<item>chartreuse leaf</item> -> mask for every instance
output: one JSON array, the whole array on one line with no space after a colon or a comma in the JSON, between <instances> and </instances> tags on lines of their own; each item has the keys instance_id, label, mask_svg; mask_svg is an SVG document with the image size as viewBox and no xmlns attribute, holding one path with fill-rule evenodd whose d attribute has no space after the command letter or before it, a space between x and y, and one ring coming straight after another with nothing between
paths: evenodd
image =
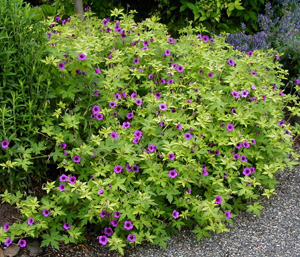
<instances>
[{"instance_id":1,"label":"chartreuse leaf","mask_svg":"<svg viewBox=\"0 0 300 257\"><path fill-rule=\"evenodd\" d=\"M43 239L41 243L41 247L48 246L52 245L51 246L57 249L59 249L59 240L61 240L61 236L58 231L54 230L56 231L51 230L53 231L50 231L50 234L43 234L42 237Z\"/></svg>"},{"instance_id":2,"label":"chartreuse leaf","mask_svg":"<svg viewBox=\"0 0 300 257\"><path fill-rule=\"evenodd\" d=\"M258 216L260 216L260 210L264 208L260 203L259 201L255 202L254 201L253 205L247 205L247 212L252 212Z\"/></svg>"}]
</instances>

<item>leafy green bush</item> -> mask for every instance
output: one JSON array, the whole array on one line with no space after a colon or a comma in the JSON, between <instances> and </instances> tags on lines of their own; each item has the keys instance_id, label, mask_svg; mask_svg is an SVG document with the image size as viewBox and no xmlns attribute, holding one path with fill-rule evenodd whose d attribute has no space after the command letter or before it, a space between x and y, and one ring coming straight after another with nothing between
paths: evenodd
<instances>
[{"instance_id":1,"label":"leafy green bush","mask_svg":"<svg viewBox=\"0 0 300 257\"><path fill-rule=\"evenodd\" d=\"M5 149L0 150L1 167L0 171L1 181L0 192L4 188L9 189L18 188L31 186L31 179L36 181L46 177L45 168L39 168L46 162L42 162L41 154L46 147L38 130L38 125L42 123L45 118L49 104L47 100L51 81L47 73L47 66L40 61L45 57L45 45L47 41L45 37L47 29L46 25L39 22L35 22L36 12L21 0L3 0L0 6L0 36L1 40L0 49L0 83L1 87L0 94L0 141L9 141L9 147Z\"/></svg>"},{"instance_id":2,"label":"leafy green bush","mask_svg":"<svg viewBox=\"0 0 300 257\"><path fill-rule=\"evenodd\" d=\"M247 54L238 51L226 43L224 37L210 38L197 29L190 26L181 31L178 41L167 35L167 27L157 22L156 16L136 25L132 15L126 16L119 10L113 10L113 20L106 19L99 21L88 13L84 22L74 17L64 24L58 23L53 26L49 41L49 56L43 60L49 67L49 74L59 78L59 82L51 87L53 111L45 121L42 130L56 145L50 156L63 171L58 181L48 182L44 187L47 193L42 199L30 196L25 199L20 192L2 194L3 201L17 205L23 216L23 222L0 228L0 241L8 245L14 240L42 235L42 245L58 247L60 241L75 243L83 239L85 226L92 224L99 236L99 243L123 254L123 249L127 244L134 245L147 241L164 247L170 235L185 226L192 228L200 240L202 236L210 236L209 231L220 233L228 230L227 223L232 224L232 218L243 208L258 215L262 207L258 198L262 195L269 197L275 194L274 187L277 182L273 176L278 170L294 164L286 154L297 157L292 148L294 128L283 120L284 115L282 110L287 103L297 98L281 93L283 76L287 73L282 70L272 51L266 53L259 51Z\"/></svg>"}]
</instances>

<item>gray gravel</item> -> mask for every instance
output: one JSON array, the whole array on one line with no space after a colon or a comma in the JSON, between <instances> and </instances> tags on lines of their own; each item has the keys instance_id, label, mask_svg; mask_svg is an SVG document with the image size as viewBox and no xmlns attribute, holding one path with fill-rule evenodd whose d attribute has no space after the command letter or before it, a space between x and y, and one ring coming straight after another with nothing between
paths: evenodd
<instances>
[{"instance_id":1,"label":"gray gravel","mask_svg":"<svg viewBox=\"0 0 300 257\"><path fill-rule=\"evenodd\" d=\"M154 245L146 244L139 245L135 248L127 248L125 251L125 256L132 257L198 257L202 256L209 257L292 257L300 257L300 165L296 165L292 170L286 170L277 174L277 179L280 183L276 187L276 194L269 199L263 197L262 204L265 208L261 210L261 216L259 217L251 213L241 212L233 219L234 225L230 227L230 232L218 234L213 234L211 238L204 238L197 242L196 237L193 233L188 230L184 230L178 235L171 238L168 242L168 246L166 250ZM121 256L118 253L109 251L106 247L100 246L97 240L93 240L84 245L72 247L63 247L59 251L49 248L40 256L49 257L55 256L74 257L90 257L94 256L113 257Z\"/></svg>"}]
</instances>

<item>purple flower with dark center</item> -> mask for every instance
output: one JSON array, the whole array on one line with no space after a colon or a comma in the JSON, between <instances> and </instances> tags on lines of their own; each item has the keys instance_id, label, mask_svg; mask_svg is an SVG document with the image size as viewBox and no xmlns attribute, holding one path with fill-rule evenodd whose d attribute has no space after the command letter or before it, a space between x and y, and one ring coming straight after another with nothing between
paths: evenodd
<instances>
[{"instance_id":1,"label":"purple flower with dark center","mask_svg":"<svg viewBox=\"0 0 300 257\"><path fill-rule=\"evenodd\" d=\"M85 60L87 56L85 54L81 53L78 55L78 59L81 60Z\"/></svg>"},{"instance_id":2,"label":"purple flower with dark center","mask_svg":"<svg viewBox=\"0 0 300 257\"><path fill-rule=\"evenodd\" d=\"M123 167L120 165L116 165L114 169L115 173L119 173L122 172Z\"/></svg>"},{"instance_id":3,"label":"purple flower with dark center","mask_svg":"<svg viewBox=\"0 0 300 257\"><path fill-rule=\"evenodd\" d=\"M243 173L245 176L249 176L251 173L251 169L249 168L244 168Z\"/></svg>"},{"instance_id":4,"label":"purple flower with dark center","mask_svg":"<svg viewBox=\"0 0 300 257\"><path fill-rule=\"evenodd\" d=\"M247 162L248 161L245 155L241 155L240 158L241 162Z\"/></svg>"},{"instance_id":5,"label":"purple flower with dark center","mask_svg":"<svg viewBox=\"0 0 300 257\"><path fill-rule=\"evenodd\" d=\"M95 114L96 114L100 112L100 106L96 105L94 105L92 109L94 115Z\"/></svg>"},{"instance_id":6,"label":"purple flower with dark center","mask_svg":"<svg viewBox=\"0 0 300 257\"><path fill-rule=\"evenodd\" d=\"M192 193L191 189L187 189L187 193L190 194Z\"/></svg>"},{"instance_id":7,"label":"purple flower with dark center","mask_svg":"<svg viewBox=\"0 0 300 257\"><path fill-rule=\"evenodd\" d=\"M137 105L141 106L143 102L142 99L137 98L135 101L136 105Z\"/></svg>"},{"instance_id":8,"label":"purple flower with dark center","mask_svg":"<svg viewBox=\"0 0 300 257\"><path fill-rule=\"evenodd\" d=\"M251 75L257 76L257 72L255 71L251 71Z\"/></svg>"},{"instance_id":9,"label":"purple flower with dark center","mask_svg":"<svg viewBox=\"0 0 300 257\"><path fill-rule=\"evenodd\" d=\"M172 213L172 215L174 219L178 219L179 217L179 212L176 210L175 209Z\"/></svg>"},{"instance_id":10,"label":"purple flower with dark center","mask_svg":"<svg viewBox=\"0 0 300 257\"><path fill-rule=\"evenodd\" d=\"M70 227L69 223L65 223L64 222L63 227L65 230L69 230L71 226Z\"/></svg>"},{"instance_id":11,"label":"purple flower with dark center","mask_svg":"<svg viewBox=\"0 0 300 257\"><path fill-rule=\"evenodd\" d=\"M6 238L4 244L6 247L9 247L12 243L13 242L11 238Z\"/></svg>"},{"instance_id":12,"label":"purple flower with dark center","mask_svg":"<svg viewBox=\"0 0 300 257\"><path fill-rule=\"evenodd\" d=\"M113 108L115 108L117 104L113 101L111 101L110 103L109 101L109 106Z\"/></svg>"},{"instance_id":13,"label":"purple flower with dark center","mask_svg":"<svg viewBox=\"0 0 300 257\"><path fill-rule=\"evenodd\" d=\"M22 248L26 247L27 243L26 240L22 239L21 239L18 244L21 248Z\"/></svg>"},{"instance_id":14,"label":"purple flower with dark center","mask_svg":"<svg viewBox=\"0 0 300 257\"><path fill-rule=\"evenodd\" d=\"M133 117L133 113L131 112L127 114L126 117L128 119L132 119Z\"/></svg>"},{"instance_id":15,"label":"purple flower with dark center","mask_svg":"<svg viewBox=\"0 0 300 257\"><path fill-rule=\"evenodd\" d=\"M180 73L183 72L184 70L183 66L179 65L178 65L176 69L178 70L176 71Z\"/></svg>"},{"instance_id":16,"label":"purple flower with dark center","mask_svg":"<svg viewBox=\"0 0 300 257\"><path fill-rule=\"evenodd\" d=\"M209 77L213 77L214 74L213 73L209 73L208 75Z\"/></svg>"},{"instance_id":17,"label":"purple flower with dark center","mask_svg":"<svg viewBox=\"0 0 300 257\"><path fill-rule=\"evenodd\" d=\"M143 43L144 46L148 46L149 45L149 41L145 40Z\"/></svg>"},{"instance_id":18,"label":"purple flower with dark center","mask_svg":"<svg viewBox=\"0 0 300 257\"><path fill-rule=\"evenodd\" d=\"M283 92L279 92L280 97L281 96L284 96L284 93Z\"/></svg>"},{"instance_id":19,"label":"purple flower with dark center","mask_svg":"<svg viewBox=\"0 0 300 257\"><path fill-rule=\"evenodd\" d=\"M174 80L172 79L170 79L166 82L169 84L175 83L174 82Z\"/></svg>"},{"instance_id":20,"label":"purple flower with dark center","mask_svg":"<svg viewBox=\"0 0 300 257\"><path fill-rule=\"evenodd\" d=\"M295 83L297 86L300 82L300 80L298 79L297 80L296 78Z\"/></svg>"},{"instance_id":21,"label":"purple flower with dark center","mask_svg":"<svg viewBox=\"0 0 300 257\"><path fill-rule=\"evenodd\" d=\"M80 163L81 159L81 157L77 155L76 154L73 158L73 162L78 163Z\"/></svg>"},{"instance_id":22,"label":"purple flower with dark center","mask_svg":"<svg viewBox=\"0 0 300 257\"><path fill-rule=\"evenodd\" d=\"M100 195L104 193L104 189L100 189L98 192L99 196Z\"/></svg>"},{"instance_id":23,"label":"purple flower with dark center","mask_svg":"<svg viewBox=\"0 0 300 257\"><path fill-rule=\"evenodd\" d=\"M252 145L255 145L256 144L256 140L254 139L252 139L251 142Z\"/></svg>"},{"instance_id":24,"label":"purple flower with dark center","mask_svg":"<svg viewBox=\"0 0 300 257\"><path fill-rule=\"evenodd\" d=\"M255 90L256 88L256 86L255 85L251 85L251 90Z\"/></svg>"},{"instance_id":25,"label":"purple flower with dark center","mask_svg":"<svg viewBox=\"0 0 300 257\"><path fill-rule=\"evenodd\" d=\"M220 155L220 151L218 150L216 150L215 153L216 156Z\"/></svg>"},{"instance_id":26,"label":"purple flower with dark center","mask_svg":"<svg viewBox=\"0 0 300 257\"><path fill-rule=\"evenodd\" d=\"M234 63L233 59L228 59L228 64L232 66L235 65L235 61Z\"/></svg>"},{"instance_id":27,"label":"purple flower with dark center","mask_svg":"<svg viewBox=\"0 0 300 257\"><path fill-rule=\"evenodd\" d=\"M135 172L139 172L139 166L135 165L132 166L132 171Z\"/></svg>"},{"instance_id":28,"label":"purple flower with dark center","mask_svg":"<svg viewBox=\"0 0 300 257\"><path fill-rule=\"evenodd\" d=\"M108 242L108 238L105 236L99 236L99 244L104 245L106 245Z\"/></svg>"},{"instance_id":29,"label":"purple flower with dark center","mask_svg":"<svg viewBox=\"0 0 300 257\"><path fill-rule=\"evenodd\" d=\"M174 160L175 159L175 155L173 154L169 154L169 158L170 160Z\"/></svg>"},{"instance_id":30,"label":"purple flower with dark center","mask_svg":"<svg viewBox=\"0 0 300 257\"><path fill-rule=\"evenodd\" d=\"M132 143L136 144L139 143L140 139L140 137L135 137L132 142Z\"/></svg>"},{"instance_id":31,"label":"purple flower with dark center","mask_svg":"<svg viewBox=\"0 0 300 257\"><path fill-rule=\"evenodd\" d=\"M222 198L221 196L216 196L215 199L215 204L221 204L223 199Z\"/></svg>"},{"instance_id":32,"label":"purple flower with dark center","mask_svg":"<svg viewBox=\"0 0 300 257\"><path fill-rule=\"evenodd\" d=\"M229 211L225 211L225 215L227 220L231 218L231 212Z\"/></svg>"},{"instance_id":33,"label":"purple flower with dark center","mask_svg":"<svg viewBox=\"0 0 300 257\"><path fill-rule=\"evenodd\" d=\"M128 163L125 168L127 169L125 170L132 171L132 168Z\"/></svg>"},{"instance_id":34,"label":"purple flower with dark center","mask_svg":"<svg viewBox=\"0 0 300 257\"><path fill-rule=\"evenodd\" d=\"M228 124L226 128L227 128L228 131L233 131L234 129L234 125L232 124Z\"/></svg>"},{"instance_id":35,"label":"purple flower with dark center","mask_svg":"<svg viewBox=\"0 0 300 257\"><path fill-rule=\"evenodd\" d=\"M42 213L45 217L49 216L50 212L48 209L44 209L42 212Z\"/></svg>"},{"instance_id":36,"label":"purple flower with dark center","mask_svg":"<svg viewBox=\"0 0 300 257\"><path fill-rule=\"evenodd\" d=\"M246 140L243 144L244 149L245 148L249 148L250 146L249 142L247 141Z\"/></svg>"},{"instance_id":37,"label":"purple flower with dark center","mask_svg":"<svg viewBox=\"0 0 300 257\"><path fill-rule=\"evenodd\" d=\"M115 219L114 218L111 222L111 223L113 227L117 227L118 225L118 221Z\"/></svg>"},{"instance_id":38,"label":"purple flower with dark center","mask_svg":"<svg viewBox=\"0 0 300 257\"><path fill-rule=\"evenodd\" d=\"M121 100L122 97L120 93L115 93L114 95L116 99L117 100Z\"/></svg>"},{"instance_id":39,"label":"purple flower with dark center","mask_svg":"<svg viewBox=\"0 0 300 257\"><path fill-rule=\"evenodd\" d=\"M249 92L246 90L242 90L241 92L241 96L244 97L244 98L249 96Z\"/></svg>"},{"instance_id":40,"label":"purple flower with dark center","mask_svg":"<svg viewBox=\"0 0 300 257\"><path fill-rule=\"evenodd\" d=\"M157 148L155 145L149 144L148 147L147 147L150 152L154 152L158 149Z\"/></svg>"},{"instance_id":41,"label":"purple flower with dark center","mask_svg":"<svg viewBox=\"0 0 300 257\"><path fill-rule=\"evenodd\" d=\"M118 139L119 137L117 133L113 131L114 132L110 133L110 136L114 139Z\"/></svg>"},{"instance_id":42,"label":"purple flower with dark center","mask_svg":"<svg viewBox=\"0 0 300 257\"><path fill-rule=\"evenodd\" d=\"M3 148L7 148L9 146L9 142L6 140L5 140L1 142L1 147Z\"/></svg>"},{"instance_id":43,"label":"purple flower with dark center","mask_svg":"<svg viewBox=\"0 0 300 257\"><path fill-rule=\"evenodd\" d=\"M282 120L278 122L278 125L282 127L285 122L285 121Z\"/></svg>"},{"instance_id":44,"label":"purple flower with dark center","mask_svg":"<svg viewBox=\"0 0 300 257\"><path fill-rule=\"evenodd\" d=\"M68 155L68 152L66 151L65 150L63 154L66 156Z\"/></svg>"},{"instance_id":45,"label":"purple flower with dark center","mask_svg":"<svg viewBox=\"0 0 300 257\"><path fill-rule=\"evenodd\" d=\"M206 176L210 173L208 173L206 168L205 165L202 169L202 173L205 177Z\"/></svg>"},{"instance_id":46,"label":"purple flower with dark center","mask_svg":"<svg viewBox=\"0 0 300 257\"><path fill-rule=\"evenodd\" d=\"M101 70L99 68L95 68L95 72L98 74L101 74Z\"/></svg>"},{"instance_id":47,"label":"purple flower with dark center","mask_svg":"<svg viewBox=\"0 0 300 257\"><path fill-rule=\"evenodd\" d=\"M174 44L175 43L175 39L173 37L169 37L171 38L168 38L168 42L171 44Z\"/></svg>"},{"instance_id":48,"label":"purple flower with dark center","mask_svg":"<svg viewBox=\"0 0 300 257\"><path fill-rule=\"evenodd\" d=\"M102 218L106 217L107 212L104 210L102 210L99 214L100 217Z\"/></svg>"},{"instance_id":49,"label":"purple flower with dark center","mask_svg":"<svg viewBox=\"0 0 300 257\"><path fill-rule=\"evenodd\" d=\"M65 186L64 184L60 184L59 186L59 190L62 192L63 190L64 192Z\"/></svg>"},{"instance_id":50,"label":"purple flower with dark center","mask_svg":"<svg viewBox=\"0 0 300 257\"><path fill-rule=\"evenodd\" d=\"M185 133L184 138L188 140L190 140L192 138L192 134L188 132L189 133Z\"/></svg>"},{"instance_id":51,"label":"purple flower with dark center","mask_svg":"<svg viewBox=\"0 0 300 257\"><path fill-rule=\"evenodd\" d=\"M8 223L6 223L3 225L3 229L6 233L8 231L9 227L10 227Z\"/></svg>"},{"instance_id":52,"label":"purple flower with dark center","mask_svg":"<svg viewBox=\"0 0 300 257\"><path fill-rule=\"evenodd\" d=\"M61 70L65 68L65 64L62 62L58 64L59 69Z\"/></svg>"},{"instance_id":53,"label":"purple flower with dark center","mask_svg":"<svg viewBox=\"0 0 300 257\"><path fill-rule=\"evenodd\" d=\"M235 108L232 108L231 111L232 114L235 113Z\"/></svg>"},{"instance_id":54,"label":"purple flower with dark center","mask_svg":"<svg viewBox=\"0 0 300 257\"><path fill-rule=\"evenodd\" d=\"M160 79L162 80L160 80L162 84L165 84L166 82L167 81L163 78Z\"/></svg>"},{"instance_id":55,"label":"purple flower with dark center","mask_svg":"<svg viewBox=\"0 0 300 257\"><path fill-rule=\"evenodd\" d=\"M157 92L154 94L157 99L159 99L161 97L161 93Z\"/></svg>"},{"instance_id":56,"label":"purple flower with dark center","mask_svg":"<svg viewBox=\"0 0 300 257\"><path fill-rule=\"evenodd\" d=\"M97 113L95 117L96 117L97 120L103 120L104 117L103 114L99 113Z\"/></svg>"},{"instance_id":57,"label":"purple flower with dark center","mask_svg":"<svg viewBox=\"0 0 300 257\"><path fill-rule=\"evenodd\" d=\"M130 234L127 236L127 240L131 242L137 241L136 240L136 235L132 234Z\"/></svg>"},{"instance_id":58,"label":"purple flower with dark center","mask_svg":"<svg viewBox=\"0 0 300 257\"><path fill-rule=\"evenodd\" d=\"M130 221L125 221L124 224L124 228L129 231L130 230L134 228L132 227L134 227L132 222Z\"/></svg>"},{"instance_id":59,"label":"purple flower with dark center","mask_svg":"<svg viewBox=\"0 0 300 257\"><path fill-rule=\"evenodd\" d=\"M232 96L236 98L239 98L240 97L239 92L235 91L231 92Z\"/></svg>"},{"instance_id":60,"label":"purple flower with dark center","mask_svg":"<svg viewBox=\"0 0 300 257\"><path fill-rule=\"evenodd\" d=\"M179 124L175 127L179 130L183 129L182 128L182 125L180 124Z\"/></svg>"},{"instance_id":61,"label":"purple flower with dark center","mask_svg":"<svg viewBox=\"0 0 300 257\"><path fill-rule=\"evenodd\" d=\"M255 173L256 171L255 167L251 167L251 173Z\"/></svg>"},{"instance_id":62,"label":"purple flower with dark center","mask_svg":"<svg viewBox=\"0 0 300 257\"><path fill-rule=\"evenodd\" d=\"M167 110L167 105L165 104L160 104L159 109L165 111L163 110Z\"/></svg>"},{"instance_id":63,"label":"purple flower with dark center","mask_svg":"<svg viewBox=\"0 0 300 257\"><path fill-rule=\"evenodd\" d=\"M163 127L165 126L164 122L160 122L160 126Z\"/></svg>"},{"instance_id":64,"label":"purple flower with dark center","mask_svg":"<svg viewBox=\"0 0 300 257\"><path fill-rule=\"evenodd\" d=\"M168 48L166 51L165 49L164 56L166 56L171 55L170 50Z\"/></svg>"},{"instance_id":65,"label":"purple flower with dark center","mask_svg":"<svg viewBox=\"0 0 300 257\"><path fill-rule=\"evenodd\" d=\"M115 219L116 218L120 218L121 217L121 213L118 211L117 210L114 214Z\"/></svg>"},{"instance_id":66,"label":"purple flower with dark center","mask_svg":"<svg viewBox=\"0 0 300 257\"><path fill-rule=\"evenodd\" d=\"M141 138L143 134L142 135L142 131L138 130L137 130L132 134L135 136Z\"/></svg>"},{"instance_id":67,"label":"purple flower with dark center","mask_svg":"<svg viewBox=\"0 0 300 257\"><path fill-rule=\"evenodd\" d=\"M250 56L252 56L253 52L252 51L248 51L247 54Z\"/></svg>"},{"instance_id":68,"label":"purple flower with dark center","mask_svg":"<svg viewBox=\"0 0 300 257\"><path fill-rule=\"evenodd\" d=\"M130 122L123 122L122 127L126 129L128 129L130 126Z\"/></svg>"},{"instance_id":69,"label":"purple flower with dark center","mask_svg":"<svg viewBox=\"0 0 300 257\"><path fill-rule=\"evenodd\" d=\"M209 37L207 35L203 35L202 38L204 42L208 42L209 41Z\"/></svg>"},{"instance_id":70,"label":"purple flower with dark center","mask_svg":"<svg viewBox=\"0 0 300 257\"><path fill-rule=\"evenodd\" d=\"M147 77L151 80L153 78L153 74L151 74Z\"/></svg>"},{"instance_id":71,"label":"purple flower with dark center","mask_svg":"<svg viewBox=\"0 0 300 257\"><path fill-rule=\"evenodd\" d=\"M240 155L239 157L239 154L235 154L232 156L236 159L239 159Z\"/></svg>"},{"instance_id":72,"label":"purple flower with dark center","mask_svg":"<svg viewBox=\"0 0 300 257\"><path fill-rule=\"evenodd\" d=\"M109 228L104 228L104 234L108 236L111 236L114 232L112 228L108 227Z\"/></svg>"},{"instance_id":73,"label":"purple flower with dark center","mask_svg":"<svg viewBox=\"0 0 300 257\"><path fill-rule=\"evenodd\" d=\"M68 176L64 174L63 174L59 177L59 181L64 182L68 180Z\"/></svg>"},{"instance_id":74,"label":"purple flower with dark center","mask_svg":"<svg viewBox=\"0 0 300 257\"><path fill-rule=\"evenodd\" d=\"M141 61L137 58L135 58L133 62L136 64L137 64Z\"/></svg>"},{"instance_id":75,"label":"purple flower with dark center","mask_svg":"<svg viewBox=\"0 0 300 257\"><path fill-rule=\"evenodd\" d=\"M62 149L66 149L67 145L65 142L62 142L60 145Z\"/></svg>"},{"instance_id":76,"label":"purple flower with dark center","mask_svg":"<svg viewBox=\"0 0 300 257\"><path fill-rule=\"evenodd\" d=\"M168 175L170 178L174 178L178 176L178 174L176 170L174 169L172 170L170 170Z\"/></svg>"},{"instance_id":77,"label":"purple flower with dark center","mask_svg":"<svg viewBox=\"0 0 300 257\"><path fill-rule=\"evenodd\" d=\"M173 63L172 66L174 68L175 68L179 65L177 63Z\"/></svg>"}]
</instances>

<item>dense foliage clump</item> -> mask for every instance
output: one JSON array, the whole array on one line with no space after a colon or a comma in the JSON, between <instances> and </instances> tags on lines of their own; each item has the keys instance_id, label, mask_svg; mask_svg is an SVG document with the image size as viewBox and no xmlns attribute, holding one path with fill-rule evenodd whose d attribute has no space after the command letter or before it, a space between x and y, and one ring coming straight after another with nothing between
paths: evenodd
<instances>
[{"instance_id":1,"label":"dense foliage clump","mask_svg":"<svg viewBox=\"0 0 300 257\"><path fill-rule=\"evenodd\" d=\"M20 192L14 194L7 191L2 195L3 200L18 205L24 221L0 230L0 240L7 246L14 240L31 237L43 237L42 245L58 247L61 240L66 243L84 240L84 229L91 223L98 233L99 243L122 253L125 246L139 244L144 241L165 246L170 235L185 226L191 227L198 237L209 236L209 231L220 233L228 230L227 225L239 210L245 209L259 215L261 207L259 200L260 195L269 197L274 194L276 172L294 164L287 156L291 154L296 157L292 147L295 129L284 120L283 108L287 103L298 99L282 92L282 80L286 73L281 67L273 51L256 51L245 53L236 50L225 42L225 37L209 37L202 29L189 26L181 31L181 35L177 40L167 34L167 28L154 17L137 24L131 15L126 15L120 10L114 10L111 18L97 19L88 12L83 22L73 16L66 20L56 17L54 22L49 22L47 57L42 60L48 67L49 77L57 79L51 83L51 111L38 130L53 149L48 155L61 171L57 180L45 184L46 195L40 199L29 195L25 200ZM13 142L2 140L2 151L6 151Z\"/></svg>"}]
</instances>

